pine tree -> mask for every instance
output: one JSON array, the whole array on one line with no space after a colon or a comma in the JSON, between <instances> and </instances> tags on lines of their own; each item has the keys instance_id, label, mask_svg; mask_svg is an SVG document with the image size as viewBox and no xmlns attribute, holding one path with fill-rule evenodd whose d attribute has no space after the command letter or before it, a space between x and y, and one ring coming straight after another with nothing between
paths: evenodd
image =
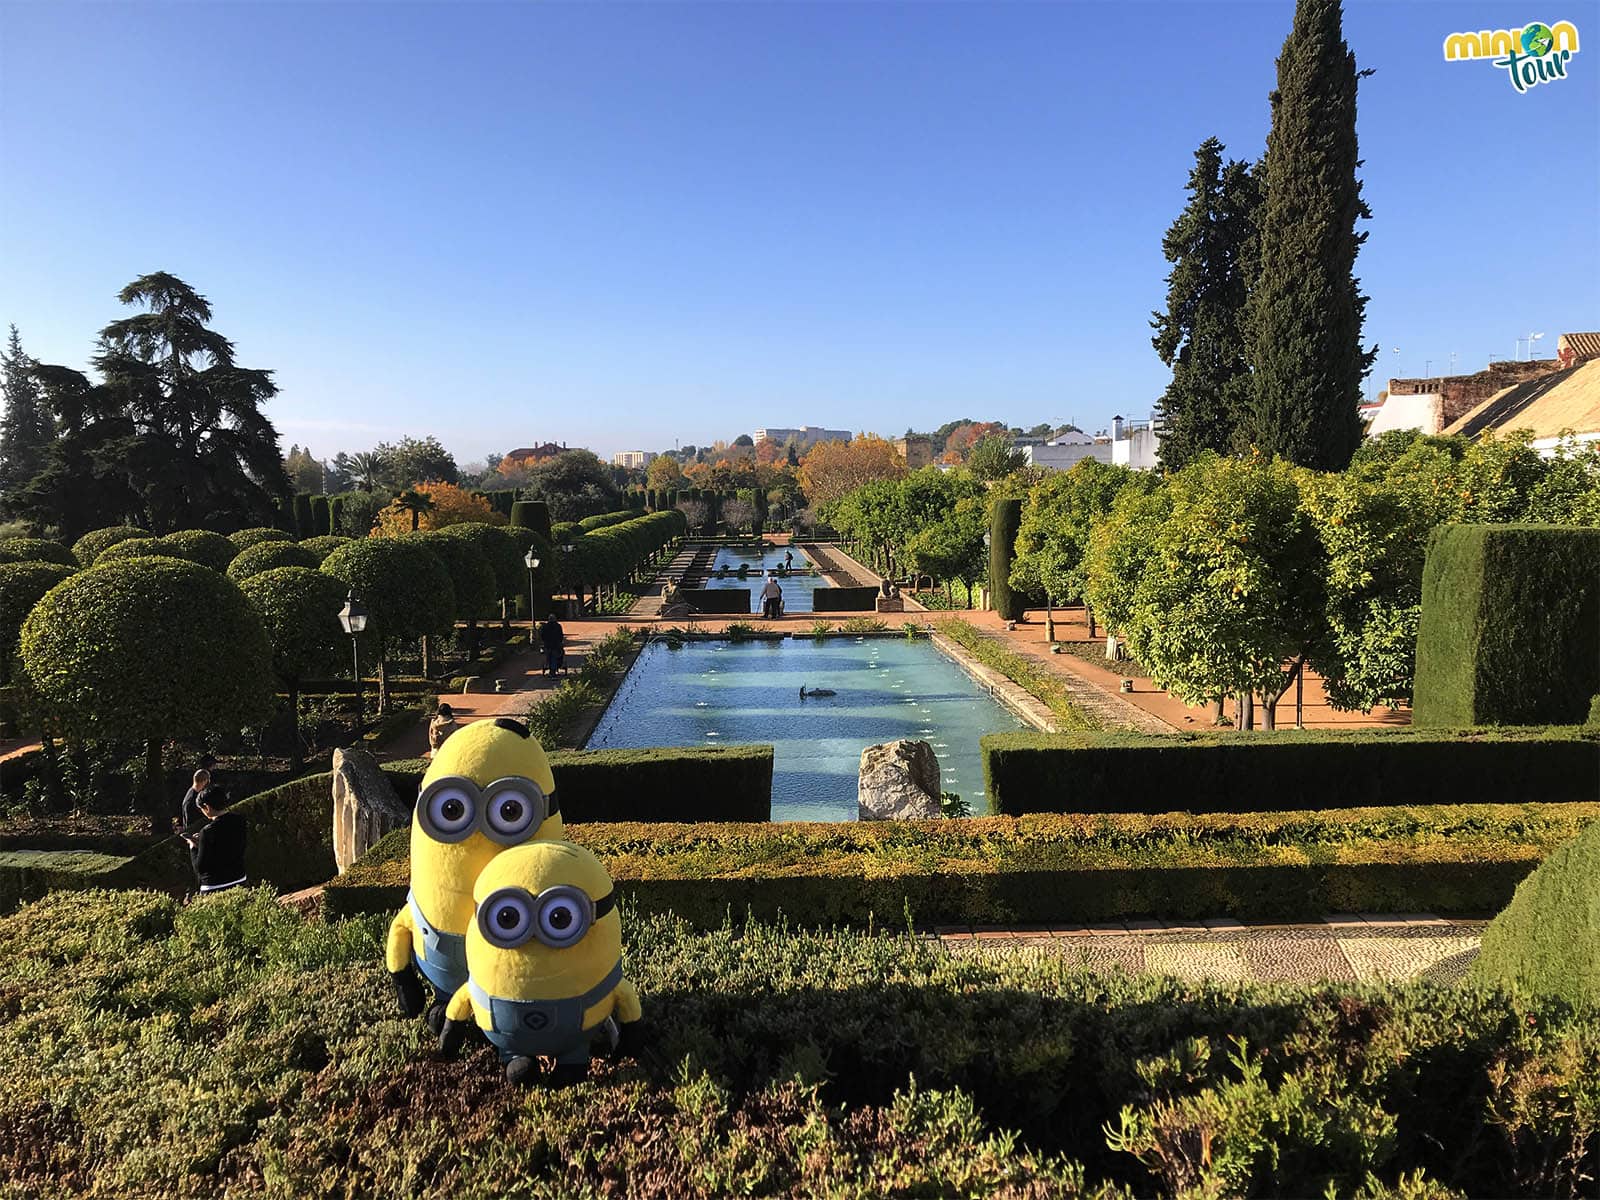
<instances>
[{"instance_id":1,"label":"pine tree","mask_svg":"<svg viewBox=\"0 0 1600 1200\"><path fill-rule=\"evenodd\" d=\"M1271 98L1273 120L1261 174L1260 262L1250 307L1255 387L1248 433L1260 450L1318 470L1344 469L1362 438L1358 412L1362 382L1377 352L1364 350L1360 340L1366 300L1353 273L1357 253L1367 235L1356 232L1356 221L1371 217L1355 173L1360 165L1356 129L1357 83L1362 74L1342 37L1340 0L1299 0L1293 26L1278 60L1278 84Z\"/></svg>"},{"instance_id":2,"label":"pine tree","mask_svg":"<svg viewBox=\"0 0 1600 1200\"><path fill-rule=\"evenodd\" d=\"M1164 236L1163 252L1173 267L1168 276L1167 311L1152 313L1153 347L1174 375L1159 404L1163 422L1159 453L1164 469L1179 469L1206 449L1226 453L1239 447L1250 396L1249 349L1245 318L1248 296L1248 272L1253 250L1259 193L1248 164L1236 161L1223 164L1223 144L1213 136L1199 146L1188 185L1191 200Z\"/></svg>"},{"instance_id":3,"label":"pine tree","mask_svg":"<svg viewBox=\"0 0 1600 1200\"><path fill-rule=\"evenodd\" d=\"M5 411L0 421L0 489L9 494L33 479L43 466L46 452L55 435L54 423L41 399L38 383L34 375L35 363L23 352L17 327L13 324L10 329L7 351L0 359L2 365Z\"/></svg>"}]
</instances>

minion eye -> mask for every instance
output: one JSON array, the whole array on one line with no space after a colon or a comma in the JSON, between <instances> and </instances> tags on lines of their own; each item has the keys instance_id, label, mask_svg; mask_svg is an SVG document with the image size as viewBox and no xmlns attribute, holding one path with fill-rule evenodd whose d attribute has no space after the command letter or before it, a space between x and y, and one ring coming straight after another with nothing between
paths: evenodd
<instances>
[{"instance_id":1,"label":"minion eye","mask_svg":"<svg viewBox=\"0 0 1600 1200\"><path fill-rule=\"evenodd\" d=\"M519 889L502 889L486 899L479 909L478 920L480 932L488 942L501 948L514 948L527 941L533 932L534 922L533 906L527 894Z\"/></svg>"},{"instance_id":2,"label":"minion eye","mask_svg":"<svg viewBox=\"0 0 1600 1200\"><path fill-rule=\"evenodd\" d=\"M591 925L590 904L586 895L574 889L562 887L550 890L540 896L538 914L538 936L540 941L554 948L565 948L581 940Z\"/></svg>"},{"instance_id":3,"label":"minion eye","mask_svg":"<svg viewBox=\"0 0 1600 1200\"><path fill-rule=\"evenodd\" d=\"M500 782L490 786L485 815L488 835L496 840L507 842L519 840L544 820L547 809L543 794L531 780L515 779Z\"/></svg>"},{"instance_id":4,"label":"minion eye","mask_svg":"<svg viewBox=\"0 0 1600 1200\"><path fill-rule=\"evenodd\" d=\"M442 781L426 791L422 797L420 817L425 830L439 841L457 841L467 836L477 820L477 802L471 791L457 783Z\"/></svg>"}]
</instances>

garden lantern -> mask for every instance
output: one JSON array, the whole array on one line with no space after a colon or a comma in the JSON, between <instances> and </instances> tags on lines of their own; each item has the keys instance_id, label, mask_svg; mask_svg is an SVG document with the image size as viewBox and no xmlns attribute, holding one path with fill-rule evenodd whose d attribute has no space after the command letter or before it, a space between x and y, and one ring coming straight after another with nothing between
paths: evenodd
<instances>
[{"instance_id":1,"label":"garden lantern","mask_svg":"<svg viewBox=\"0 0 1600 1200\"><path fill-rule=\"evenodd\" d=\"M358 729L362 719L363 711L362 689L359 667L359 635L365 630L368 620L368 613L352 590L347 595L346 603L337 615L342 627L352 640L353 666L353 676L356 692L356 710Z\"/></svg>"},{"instance_id":2,"label":"garden lantern","mask_svg":"<svg viewBox=\"0 0 1600 1200\"><path fill-rule=\"evenodd\" d=\"M536 622L536 617L534 605L534 573L542 562L531 547L524 556L524 561L529 573L529 585L528 600L530 623L530 647L533 642L533 633Z\"/></svg>"}]
</instances>

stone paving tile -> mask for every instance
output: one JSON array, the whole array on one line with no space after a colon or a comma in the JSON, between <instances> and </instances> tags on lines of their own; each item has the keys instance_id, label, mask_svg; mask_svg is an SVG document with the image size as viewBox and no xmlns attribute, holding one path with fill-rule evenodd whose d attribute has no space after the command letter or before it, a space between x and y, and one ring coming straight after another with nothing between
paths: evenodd
<instances>
[{"instance_id":1,"label":"stone paving tile","mask_svg":"<svg viewBox=\"0 0 1600 1200\"><path fill-rule=\"evenodd\" d=\"M1126 921L1127 929L1131 932L1151 932L1160 931L1166 928L1163 922L1151 919L1135 919Z\"/></svg>"},{"instance_id":2,"label":"stone paving tile","mask_svg":"<svg viewBox=\"0 0 1600 1200\"><path fill-rule=\"evenodd\" d=\"M1204 919L1202 923L1206 928L1215 930L1228 929L1244 929L1243 922L1233 918L1225 917Z\"/></svg>"},{"instance_id":3,"label":"stone paving tile","mask_svg":"<svg viewBox=\"0 0 1600 1200\"><path fill-rule=\"evenodd\" d=\"M1362 929L1367 924L1359 915L1351 913L1337 913L1328 915L1323 918L1324 924L1334 928Z\"/></svg>"},{"instance_id":4,"label":"stone paving tile","mask_svg":"<svg viewBox=\"0 0 1600 1200\"><path fill-rule=\"evenodd\" d=\"M1189 941L1185 942L1164 942L1147 946L1144 953L1147 970L1152 973L1164 974L1195 981L1207 978L1220 981L1241 981L1250 978L1250 970L1239 943L1229 943Z\"/></svg>"},{"instance_id":5,"label":"stone paving tile","mask_svg":"<svg viewBox=\"0 0 1600 1200\"><path fill-rule=\"evenodd\" d=\"M1338 946L1352 966L1359 982L1391 982L1417 977L1446 960L1476 949L1479 938L1451 934L1419 937L1389 936L1337 937Z\"/></svg>"},{"instance_id":6,"label":"stone paving tile","mask_svg":"<svg viewBox=\"0 0 1600 1200\"><path fill-rule=\"evenodd\" d=\"M1050 952L1060 954L1068 965L1084 968L1098 972L1107 972L1119 969L1130 974L1142 973L1147 969L1145 949L1129 938L1117 943L1105 938L1086 938L1056 941Z\"/></svg>"},{"instance_id":7,"label":"stone paving tile","mask_svg":"<svg viewBox=\"0 0 1600 1200\"><path fill-rule=\"evenodd\" d=\"M1304 982L1330 981L1354 982L1357 975L1332 936L1320 936L1252 938L1242 943L1240 947L1251 978L1261 981Z\"/></svg>"},{"instance_id":8,"label":"stone paving tile","mask_svg":"<svg viewBox=\"0 0 1600 1200\"><path fill-rule=\"evenodd\" d=\"M1090 934L1096 936L1126 936L1128 931L1126 924L1119 922L1110 922L1106 923L1096 923L1090 924L1085 927Z\"/></svg>"},{"instance_id":9,"label":"stone paving tile","mask_svg":"<svg viewBox=\"0 0 1600 1200\"><path fill-rule=\"evenodd\" d=\"M1475 944L1469 949L1447 956L1426 969L1420 977L1429 982L1443 985L1459 983L1463 980L1478 956L1479 947L1473 938Z\"/></svg>"}]
</instances>

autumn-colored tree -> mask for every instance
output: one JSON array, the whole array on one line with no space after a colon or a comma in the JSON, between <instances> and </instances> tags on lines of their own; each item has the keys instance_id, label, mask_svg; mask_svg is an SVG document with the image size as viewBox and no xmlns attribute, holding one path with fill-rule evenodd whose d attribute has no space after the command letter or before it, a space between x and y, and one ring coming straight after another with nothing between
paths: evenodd
<instances>
[{"instance_id":1,"label":"autumn-colored tree","mask_svg":"<svg viewBox=\"0 0 1600 1200\"><path fill-rule=\"evenodd\" d=\"M676 459L668 455L660 455L650 462L645 472L646 486L652 489L663 489L670 490L680 486L684 478L683 469Z\"/></svg>"},{"instance_id":2,"label":"autumn-colored tree","mask_svg":"<svg viewBox=\"0 0 1600 1200\"><path fill-rule=\"evenodd\" d=\"M959 466L963 461L963 457L960 451L954 450L947 450L940 455L939 460L941 464L953 466Z\"/></svg>"},{"instance_id":3,"label":"autumn-colored tree","mask_svg":"<svg viewBox=\"0 0 1600 1200\"><path fill-rule=\"evenodd\" d=\"M807 453L799 468L799 481L812 506L825 511L845 495L873 480L900 478L907 474L907 468L891 442L874 434L862 434L847 442L820 442Z\"/></svg>"},{"instance_id":4,"label":"autumn-colored tree","mask_svg":"<svg viewBox=\"0 0 1600 1200\"><path fill-rule=\"evenodd\" d=\"M783 446L770 438L765 438L755 446L756 462L761 465L769 465L782 462L785 458Z\"/></svg>"},{"instance_id":5,"label":"autumn-colored tree","mask_svg":"<svg viewBox=\"0 0 1600 1200\"><path fill-rule=\"evenodd\" d=\"M958 426L950 432L946 440L946 452L955 451L962 460L986 437L1007 435L1008 428L1000 422L972 422Z\"/></svg>"},{"instance_id":6,"label":"autumn-colored tree","mask_svg":"<svg viewBox=\"0 0 1600 1200\"><path fill-rule=\"evenodd\" d=\"M397 501L384 508L378 515L375 531L378 536L392 536L413 530L413 516L417 519L416 530L430 530L467 522L480 522L492 525L504 525L508 519L503 514L495 512L486 501L455 485L444 483L424 483L416 486L413 491L428 498L429 507L414 513L410 505L402 505Z\"/></svg>"}]
</instances>

